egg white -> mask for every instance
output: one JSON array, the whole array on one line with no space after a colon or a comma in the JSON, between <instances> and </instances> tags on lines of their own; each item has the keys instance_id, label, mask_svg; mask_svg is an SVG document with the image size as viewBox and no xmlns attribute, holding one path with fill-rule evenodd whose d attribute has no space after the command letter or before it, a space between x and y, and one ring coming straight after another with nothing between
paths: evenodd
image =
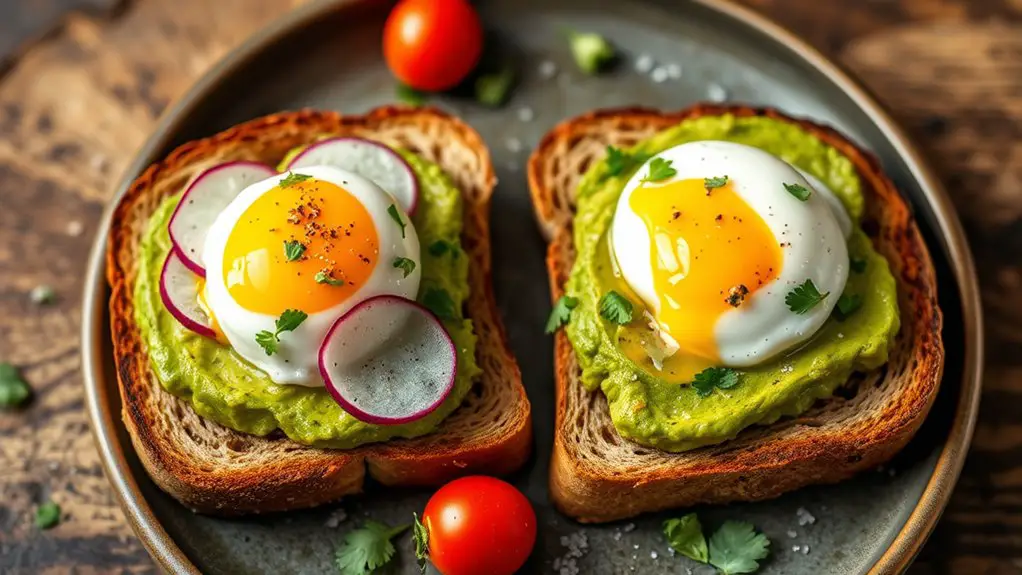
<instances>
[{"instance_id":1,"label":"egg white","mask_svg":"<svg viewBox=\"0 0 1022 575\"><path fill-rule=\"evenodd\" d=\"M790 246L782 248L782 268L774 280L760 287L739 306L720 315L714 328L718 352L724 365L735 367L754 366L810 338L826 321L843 290L848 277L848 256L846 240L852 229L851 221L839 199L816 178L810 181L798 170L782 160L757 148L725 141L698 141L675 146L654 156L671 161L677 175L658 184L685 179L728 176L733 189L765 222L778 242L790 242ZM622 277L643 301L656 312L660 306L654 289L650 255L650 239L645 223L629 206L630 196L649 171L650 159L626 184L617 204L610 237L615 263ZM792 312L785 303L786 294L807 279L811 279L821 293L831 292L823 301L801 316ZM814 191L806 202L800 201L785 190L783 183L797 183Z\"/></svg>"},{"instance_id":2,"label":"egg white","mask_svg":"<svg viewBox=\"0 0 1022 575\"><path fill-rule=\"evenodd\" d=\"M406 225L405 237L401 238L401 229L386 211L392 204L400 206L392 196L370 180L352 172L329 166L316 166L296 169L291 171L338 185L348 191L363 204L373 221L377 232L379 252L374 270L368 279L345 302L312 314L296 330L282 334L277 352L269 357L257 343L255 336L261 330L274 331L277 317L250 311L240 306L231 296L224 282L223 269L224 251L230 234L245 210L263 194L275 187L288 174L280 174L252 184L243 190L217 218L208 233L203 251L203 263L207 271L206 301L219 326L235 351L245 359L266 373L275 383L314 386L324 385L318 370L318 352L331 325L344 313L360 302L377 295L390 294L412 299L417 296L421 275L419 264L406 278L404 272L389 265L396 257L405 257L420 263L420 247L418 237L410 218L401 210L400 214ZM301 301L296 299L294 308L301 309Z\"/></svg>"}]
</instances>

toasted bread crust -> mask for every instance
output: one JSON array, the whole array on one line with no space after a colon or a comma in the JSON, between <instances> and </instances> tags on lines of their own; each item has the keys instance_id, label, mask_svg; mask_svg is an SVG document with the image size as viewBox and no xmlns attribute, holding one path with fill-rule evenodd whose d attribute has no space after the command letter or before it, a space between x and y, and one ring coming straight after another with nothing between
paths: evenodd
<instances>
[{"instance_id":1,"label":"toasted bread crust","mask_svg":"<svg viewBox=\"0 0 1022 575\"><path fill-rule=\"evenodd\" d=\"M575 185L591 162L602 159L606 145L626 147L689 118L720 115L763 116L794 123L845 155L859 172L867 202L864 226L880 253L888 259L898 284L902 324L887 365L876 373L857 376L846 387L855 392L852 398L836 397L818 405L800 417L745 431L733 441L680 454L658 451L623 440L614 429L603 393L588 393L581 384L579 367L571 344L562 330L555 338L556 428L549 483L553 502L563 512L584 522L602 522L629 517L645 512L704 503L762 500L808 485L837 482L890 459L917 431L936 397L943 367L942 316L938 307L935 276L930 256L908 207L873 155L866 153L834 129L772 110L738 106L701 105L671 113L641 108L599 110L561 123L546 135L529 159L528 176L535 212L549 243L547 263L553 300L560 298L574 260L572 229Z\"/></svg>"},{"instance_id":2,"label":"toasted bread crust","mask_svg":"<svg viewBox=\"0 0 1022 575\"><path fill-rule=\"evenodd\" d=\"M213 136L182 145L138 177L116 207L108 240L107 278L111 288L111 327L125 423L141 461L158 486L196 511L226 515L287 510L318 505L361 490L367 472L385 485L437 485L457 476L478 472L501 474L515 470L525 461L531 448L531 410L497 310L490 282L489 203L495 178L486 147L478 134L459 120L433 108L382 107L357 117L309 110L271 115L244 123ZM202 169L223 161L244 159L276 164L290 148L309 143L320 135L355 135L403 147L441 165L465 196L463 247L473 262L469 272L470 295L465 308L478 334L477 359L484 373L461 406L433 434L410 440L394 440L347 450L314 449L280 437L258 437L235 432L196 415L188 403L167 393L152 374L148 357L134 317L133 296L138 242L152 212L163 198L177 192Z\"/></svg>"}]
</instances>

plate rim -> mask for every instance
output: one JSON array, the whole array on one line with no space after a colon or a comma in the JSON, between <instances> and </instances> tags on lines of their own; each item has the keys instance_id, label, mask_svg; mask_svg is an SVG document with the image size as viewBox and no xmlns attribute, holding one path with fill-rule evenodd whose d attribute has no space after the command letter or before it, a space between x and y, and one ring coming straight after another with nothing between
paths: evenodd
<instances>
[{"instance_id":1,"label":"plate rim","mask_svg":"<svg viewBox=\"0 0 1022 575\"><path fill-rule=\"evenodd\" d=\"M951 429L932 473L908 518L892 541L869 570L867 575L884 575L903 572L910 565L934 529L951 496L963 466L974 431L982 387L984 340L979 285L968 241L948 193L918 149L875 96L844 67L829 58L795 34L756 11L728 0L688 0L765 36L772 43L784 47L845 93L889 142L905 164L932 210L938 238L948 255L951 271L960 293L964 341L964 350L961 389ZM132 473L118 435L118 415L108 408L109 395L104 384L106 291L105 266L107 239L114 209L135 178L156 159L157 153L169 144L178 125L215 89L221 79L267 50L275 42L333 12L376 0L316 0L283 14L224 55L162 114L152 133L121 176L105 208L89 256L84 280L81 359L86 403L92 434L106 475L132 529L158 564L170 573L202 574L158 521Z\"/></svg>"}]
</instances>

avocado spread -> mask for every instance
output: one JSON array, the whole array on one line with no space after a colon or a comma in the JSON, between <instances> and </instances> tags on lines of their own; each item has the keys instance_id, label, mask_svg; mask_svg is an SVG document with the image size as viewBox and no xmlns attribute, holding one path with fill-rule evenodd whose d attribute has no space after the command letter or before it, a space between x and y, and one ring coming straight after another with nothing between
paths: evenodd
<instances>
[{"instance_id":1,"label":"avocado spread","mask_svg":"<svg viewBox=\"0 0 1022 575\"><path fill-rule=\"evenodd\" d=\"M244 360L229 347L185 329L164 307L158 290L162 265L171 248L167 225L181 195L165 199L153 215L141 243L139 267L134 291L135 315L155 373L166 390L189 401L198 414L238 431L264 436L277 429L296 442L324 448L350 448L367 443L428 434L461 403L480 371L475 360L476 337L471 320L462 316L462 305L468 296L468 257L461 249L462 195L438 166L402 151L420 182L420 197L413 220L422 248L419 298L431 290L444 289L453 300L456 318L442 320L457 348L458 369L454 388L443 404L427 416L411 423L383 426L364 423L345 412L324 388L275 384L267 375ZM442 251L428 249L441 240L448 248Z\"/></svg>"},{"instance_id":2,"label":"avocado spread","mask_svg":"<svg viewBox=\"0 0 1022 575\"><path fill-rule=\"evenodd\" d=\"M598 305L601 296L618 285L612 271L607 236L619 196L640 163L613 176L604 160L592 166L579 185L573 237L578 254L566 286L567 295L579 298L565 331L577 354L584 384L590 391L600 388L606 396L614 425L622 437L666 451L683 451L732 439L747 426L772 423L783 416L799 415L820 399L827 398L856 371L872 370L884 364L899 324L896 284L885 258L877 253L858 223L865 209L860 180L851 161L798 126L769 118L723 116L689 119L640 143L626 151L637 157L647 157L680 144L700 140L724 140L758 147L817 177L842 201L855 226L847 244L852 268L843 294L861 297L861 307L846 317L832 316L807 342L754 367L738 370L739 385L703 396L684 382L670 381L649 359L634 361L622 351L622 342L635 339L635 330L652 331L638 320L621 327L600 317Z\"/></svg>"}]
</instances>

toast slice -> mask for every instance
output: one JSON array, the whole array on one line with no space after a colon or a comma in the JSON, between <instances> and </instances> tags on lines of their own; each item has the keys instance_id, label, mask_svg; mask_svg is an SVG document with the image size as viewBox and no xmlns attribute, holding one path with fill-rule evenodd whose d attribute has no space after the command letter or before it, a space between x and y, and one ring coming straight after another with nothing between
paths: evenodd
<instances>
[{"instance_id":1,"label":"toast slice","mask_svg":"<svg viewBox=\"0 0 1022 575\"><path fill-rule=\"evenodd\" d=\"M383 107L361 116L307 110L272 115L247 122L208 138L184 144L146 170L132 185L115 210L108 242L107 277L112 290L110 305L114 351L123 406L123 419L141 461L157 485L195 511L223 515L280 511L319 505L362 490L367 474L387 486L436 485L461 475L479 472L502 474L516 470L527 458L531 448L531 413L518 366L509 349L490 285L489 204L495 178L487 148L477 133L457 119L433 108ZM150 362L135 320L132 298L140 238L150 217L163 198L178 192L197 172L228 160L255 160L274 165L292 148L311 142L320 135L350 135L364 137L409 150L441 166L464 194L463 247L473 263L469 268L470 295L465 305L478 336L477 361L483 373L460 407L432 434L415 439L393 440L345 451L310 448L280 436L259 437L237 432L196 415L188 403L164 390L149 368Z\"/></svg>"},{"instance_id":2,"label":"toast slice","mask_svg":"<svg viewBox=\"0 0 1022 575\"><path fill-rule=\"evenodd\" d=\"M560 298L575 257L572 230L576 187L590 165L603 159L608 144L624 149L686 119L726 114L766 116L798 125L852 160L860 176L867 205L863 224L877 248L887 259L898 282L902 327L891 350L889 363L877 372L855 375L833 398L820 402L802 416L743 431L735 440L674 455L624 440L614 429L603 392L589 393L580 382L580 370L572 346L562 330L555 337L556 421L550 476L551 499L562 512L583 522L604 522L668 508L766 499L811 484L836 482L888 460L909 441L924 420L936 395L943 368L942 317L937 304L935 276L929 254L908 207L875 158L832 129L771 110L734 106L701 105L672 113L636 108L597 111L563 122L545 136L529 160L528 177L536 215L549 242L547 261L553 300Z\"/></svg>"}]
</instances>

